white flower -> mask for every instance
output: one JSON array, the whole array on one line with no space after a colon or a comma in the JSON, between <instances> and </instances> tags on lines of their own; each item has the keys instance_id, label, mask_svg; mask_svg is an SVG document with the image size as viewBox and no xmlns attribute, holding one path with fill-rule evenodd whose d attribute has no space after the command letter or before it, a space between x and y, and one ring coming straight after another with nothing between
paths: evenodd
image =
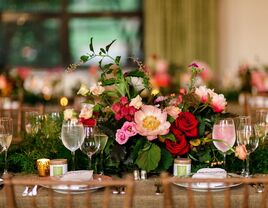
<instances>
[{"instance_id":1,"label":"white flower","mask_svg":"<svg viewBox=\"0 0 268 208\"><path fill-rule=\"evenodd\" d=\"M101 86L101 82L98 82L98 83L94 85L91 87L90 88L90 92L94 95L101 95L105 90L105 88Z\"/></svg>"},{"instance_id":2,"label":"white flower","mask_svg":"<svg viewBox=\"0 0 268 208\"><path fill-rule=\"evenodd\" d=\"M83 96L86 96L89 91L90 91L86 85L82 83L78 92L76 93L81 95Z\"/></svg>"},{"instance_id":3,"label":"white flower","mask_svg":"<svg viewBox=\"0 0 268 208\"><path fill-rule=\"evenodd\" d=\"M141 109L140 108L142 105L142 99L138 94L135 98L131 99L131 101L129 105L130 106L132 106L137 109Z\"/></svg>"},{"instance_id":4,"label":"white flower","mask_svg":"<svg viewBox=\"0 0 268 208\"><path fill-rule=\"evenodd\" d=\"M137 91L141 91L141 90L145 89L145 87L143 83L143 78L139 77L130 77L130 83Z\"/></svg>"},{"instance_id":5,"label":"white flower","mask_svg":"<svg viewBox=\"0 0 268 208\"><path fill-rule=\"evenodd\" d=\"M195 89L195 94L197 94L200 98L202 103L208 102L209 97L211 97L215 94L213 90L209 89L205 86L201 86Z\"/></svg>"},{"instance_id":6,"label":"white flower","mask_svg":"<svg viewBox=\"0 0 268 208\"><path fill-rule=\"evenodd\" d=\"M80 118L88 119L92 117L93 113L93 109L94 105L90 104L87 104L83 105L83 106L79 115L79 119Z\"/></svg>"},{"instance_id":7,"label":"white flower","mask_svg":"<svg viewBox=\"0 0 268 208\"><path fill-rule=\"evenodd\" d=\"M65 109L64 112L64 120L71 120L73 118L74 114L74 109Z\"/></svg>"}]
</instances>

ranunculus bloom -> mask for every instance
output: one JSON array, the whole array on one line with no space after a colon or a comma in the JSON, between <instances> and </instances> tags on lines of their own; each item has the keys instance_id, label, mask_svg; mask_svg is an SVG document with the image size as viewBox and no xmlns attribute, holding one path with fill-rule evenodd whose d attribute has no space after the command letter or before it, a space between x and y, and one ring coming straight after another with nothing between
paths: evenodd
<instances>
[{"instance_id":1,"label":"ranunculus bloom","mask_svg":"<svg viewBox=\"0 0 268 208\"><path fill-rule=\"evenodd\" d=\"M132 106L137 109L141 109L140 108L142 105L142 99L138 94L135 98L131 99L131 101L129 105L130 106Z\"/></svg>"},{"instance_id":2,"label":"ranunculus bloom","mask_svg":"<svg viewBox=\"0 0 268 208\"><path fill-rule=\"evenodd\" d=\"M181 112L177 118L174 123L174 127L176 128L185 134L186 137L197 137L198 135L198 121L192 113L188 112Z\"/></svg>"},{"instance_id":3,"label":"ranunculus bloom","mask_svg":"<svg viewBox=\"0 0 268 208\"><path fill-rule=\"evenodd\" d=\"M118 129L116 133L116 140L120 145L121 143L121 145L126 143L128 141L129 137L123 130L119 129Z\"/></svg>"},{"instance_id":4,"label":"ranunculus bloom","mask_svg":"<svg viewBox=\"0 0 268 208\"><path fill-rule=\"evenodd\" d=\"M171 141L168 139L165 140L166 147L169 152L174 156L183 155L189 152L190 148L190 146L186 140L185 136L182 132L172 125L171 130L174 135L176 138L176 142Z\"/></svg>"},{"instance_id":5,"label":"ranunculus bloom","mask_svg":"<svg viewBox=\"0 0 268 208\"><path fill-rule=\"evenodd\" d=\"M245 145L238 145L240 146L236 146L235 151L235 156L242 160L245 160L247 155L247 151Z\"/></svg>"},{"instance_id":6,"label":"ranunculus bloom","mask_svg":"<svg viewBox=\"0 0 268 208\"><path fill-rule=\"evenodd\" d=\"M75 109L65 109L64 112L64 120L69 120L73 118L74 110Z\"/></svg>"},{"instance_id":7,"label":"ranunculus bloom","mask_svg":"<svg viewBox=\"0 0 268 208\"><path fill-rule=\"evenodd\" d=\"M214 93L212 97L211 103L211 107L212 107L214 112L218 113L222 112L225 108L227 104L226 100L223 94L218 94Z\"/></svg>"},{"instance_id":8,"label":"ranunculus bloom","mask_svg":"<svg viewBox=\"0 0 268 208\"><path fill-rule=\"evenodd\" d=\"M79 119L80 118L88 119L92 117L93 113L93 108L94 106L90 104L87 104L83 105L83 106L79 115Z\"/></svg>"},{"instance_id":9,"label":"ranunculus bloom","mask_svg":"<svg viewBox=\"0 0 268 208\"><path fill-rule=\"evenodd\" d=\"M166 112L162 112L161 109L159 109L151 105L143 105L140 110L135 113L134 117L134 121L135 121L137 125L136 126L137 132L143 136L147 136L147 140L152 140L157 138L157 135L164 135L168 133L169 131L170 124L167 120L167 114Z\"/></svg>"},{"instance_id":10,"label":"ranunculus bloom","mask_svg":"<svg viewBox=\"0 0 268 208\"><path fill-rule=\"evenodd\" d=\"M122 105L126 105L128 102L128 98L124 96L120 98L120 102Z\"/></svg>"},{"instance_id":11,"label":"ranunculus bloom","mask_svg":"<svg viewBox=\"0 0 268 208\"><path fill-rule=\"evenodd\" d=\"M134 122L130 122L126 121L123 125L121 129L125 134L129 137L133 136L137 134L136 125L136 123Z\"/></svg>"},{"instance_id":12,"label":"ranunculus bloom","mask_svg":"<svg viewBox=\"0 0 268 208\"><path fill-rule=\"evenodd\" d=\"M167 114L169 115L175 119L178 117L179 113L181 113L181 112L180 108L179 108L175 106L169 106L165 108L164 111L165 112L169 113Z\"/></svg>"},{"instance_id":13,"label":"ranunculus bloom","mask_svg":"<svg viewBox=\"0 0 268 208\"><path fill-rule=\"evenodd\" d=\"M115 103L112 105L112 110L116 113L120 112L121 106L119 102Z\"/></svg>"},{"instance_id":14,"label":"ranunculus bloom","mask_svg":"<svg viewBox=\"0 0 268 208\"><path fill-rule=\"evenodd\" d=\"M86 96L88 92L89 93L90 92L89 88L84 84L82 83L78 92L77 91L78 96L79 94L83 96Z\"/></svg>"},{"instance_id":15,"label":"ranunculus bloom","mask_svg":"<svg viewBox=\"0 0 268 208\"><path fill-rule=\"evenodd\" d=\"M98 83L94 85L91 87L90 86L90 91L92 94L98 96L96 95L101 95L105 90L105 88L101 86L101 82L98 82Z\"/></svg>"}]
</instances>

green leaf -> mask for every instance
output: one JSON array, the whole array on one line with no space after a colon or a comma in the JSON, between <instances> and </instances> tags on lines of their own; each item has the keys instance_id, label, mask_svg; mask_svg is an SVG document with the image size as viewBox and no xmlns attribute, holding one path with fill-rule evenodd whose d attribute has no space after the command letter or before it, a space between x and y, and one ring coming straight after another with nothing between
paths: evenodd
<instances>
[{"instance_id":1,"label":"green leaf","mask_svg":"<svg viewBox=\"0 0 268 208\"><path fill-rule=\"evenodd\" d=\"M176 137L175 139L174 133L173 135L170 131L169 133L165 135L161 135L161 138L164 139L168 139L174 142L176 142Z\"/></svg>"},{"instance_id":2,"label":"green leaf","mask_svg":"<svg viewBox=\"0 0 268 208\"><path fill-rule=\"evenodd\" d=\"M137 159L139 151L142 149L143 149L143 147L147 141L144 137L139 137L138 136L137 141L135 145L132 153L133 155L133 160L135 161Z\"/></svg>"},{"instance_id":3,"label":"green leaf","mask_svg":"<svg viewBox=\"0 0 268 208\"><path fill-rule=\"evenodd\" d=\"M149 148L150 149L142 150L140 151L137 158L135 162L142 170L146 170L148 172L153 170L156 169L159 163L161 156L161 150L157 145L152 143L150 144L147 143L145 146L148 144Z\"/></svg>"},{"instance_id":4,"label":"green leaf","mask_svg":"<svg viewBox=\"0 0 268 208\"><path fill-rule=\"evenodd\" d=\"M200 155L199 156L199 161L202 162L211 161L211 158L210 151L205 151L204 154Z\"/></svg>"},{"instance_id":5,"label":"green leaf","mask_svg":"<svg viewBox=\"0 0 268 208\"><path fill-rule=\"evenodd\" d=\"M113 40L112 42L105 47L106 48L106 52L108 52L110 47L116 40Z\"/></svg>"},{"instance_id":6,"label":"green leaf","mask_svg":"<svg viewBox=\"0 0 268 208\"><path fill-rule=\"evenodd\" d=\"M100 48L100 51L105 54L106 54L106 51L102 48Z\"/></svg>"},{"instance_id":7,"label":"green leaf","mask_svg":"<svg viewBox=\"0 0 268 208\"><path fill-rule=\"evenodd\" d=\"M161 171L168 170L169 168L173 163L173 158L171 154L169 154L171 153L167 151L166 148L162 147L164 148L161 148L161 159L160 161L157 169Z\"/></svg>"},{"instance_id":8,"label":"green leaf","mask_svg":"<svg viewBox=\"0 0 268 208\"><path fill-rule=\"evenodd\" d=\"M199 128L198 126L199 130L199 135L202 136L205 134L205 121L201 119L199 122Z\"/></svg>"},{"instance_id":9,"label":"green leaf","mask_svg":"<svg viewBox=\"0 0 268 208\"><path fill-rule=\"evenodd\" d=\"M120 63L121 56L116 56L115 61L115 62L118 66Z\"/></svg>"},{"instance_id":10,"label":"green leaf","mask_svg":"<svg viewBox=\"0 0 268 208\"><path fill-rule=\"evenodd\" d=\"M139 70L132 70L134 71L130 71L127 75L128 76L141 77L145 77L145 76L144 72L143 72Z\"/></svg>"},{"instance_id":11,"label":"green leaf","mask_svg":"<svg viewBox=\"0 0 268 208\"><path fill-rule=\"evenodd\" d=\"M120 84L116 84L116 87L118 91L121 95L121 96L125 96L126 92L125 88L125 84L122 82L118 83Z\"/></svg>"},{"instance_id":12,"label":"green leaf","mask_svg":"<svg viewBox=\"0 0 268 208\"><path fill-rule=\"evenodd\" d=\"M169 123L173 123L175 120L173 117L168 115L168 118L167 119Z\"/></svg>"},{"instance_id":13,"label":"green leaf","mask_svg":"<svg viewBox=\"0 0 268 208\"><path fill-rule=\"evenodd\" d=\"M93 37L91 37L90 42L90 46L89 44L90 52L91 50L94 54L95 53L93 45Z\"/></svg>"},{"instance_id":14,"label":"green leaf","mask_svg":"<svg viewBox=\"0 0 268 208\"><path fill-rule=\"evenodd\" d=\"M84 55L80 57L80 60L84 63L88 61L89 57L90 56Z\"/></svg>"},{"instance_id":15,"label":"green leaf","mask_svg":"<svg viewBox=\"0 0 268 208\"><path fill-rule=\"evenodd\" d=\"M100 112L103 107L101 104L97 104L93 107L93 111L96 112Z\"/></svg>"},{"instance_id":16,"label":"green leaf","mask_svg":"<svg viewBox=\"0 0 268 208\"><path fill-rule=\"evenodd\" d=\"M102 80L102 86L112 85L115 84L116 80L115 78L111 78L111 79Z\"/></svg>"}]
</instances>

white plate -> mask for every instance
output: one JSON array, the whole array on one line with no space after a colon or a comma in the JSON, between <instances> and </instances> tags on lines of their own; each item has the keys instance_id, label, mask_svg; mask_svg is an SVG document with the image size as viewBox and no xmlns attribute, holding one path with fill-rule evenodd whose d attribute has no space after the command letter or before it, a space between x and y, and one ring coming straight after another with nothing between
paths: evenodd
<instances>
[{"instance_id":1,"label":"white plate","mask_svg":"<svg viewBox=\"0 0 268 208\"><path fill-rule=\"evenodd\" d=\"M209 191L213 192L222 191L228 188L230 188L238 186L242 184L241 181L240 183L236 183L225 185L224 184L222 185L211 187L201 187L194 183L189 186L189 183L175 183L173 184L184 188L191 189L194 191L201 192L205 192ZM242 177L238 175L233 173L228 173L228 177ZM191 177L190 175L189 177Z\"/></svg>"},{"instance_id":2,"label":"white plate","mask_svg":"<svg viewBox=\"0 0 268 208\"><path fill-rule=\"evenodd\" d=\"M52 186L40 185L46 188L50 188L54 190L55 192L65 194L71 193L72 194L82 194L87 192L88 191L94 191L103 188L102 186L96 186L78 185L73 185L69 186L65 185L54 185ZM94 173L93 178L93 180L111 180L111 178L110 176L100 175L95 175ZM52 180L60 180L60 178L58 177L51 177Z\"/></svg>"},{"instance_id":3,"label":"white plate","mask_svg":"<svg viewBox=\"0 0 268 208\"><path fill-rule=\"evenodd\" d=\"M2 178L0 178L0 185L2 185L4 183Z\"/></svg>"}]
</instances>

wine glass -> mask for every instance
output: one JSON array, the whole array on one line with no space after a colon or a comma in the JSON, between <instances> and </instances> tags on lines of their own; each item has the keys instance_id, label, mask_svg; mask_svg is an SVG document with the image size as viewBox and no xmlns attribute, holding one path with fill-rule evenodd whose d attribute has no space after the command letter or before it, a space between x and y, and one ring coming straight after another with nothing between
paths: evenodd
<instances>
[{"instance_id":1,"label":"wine glass","mask_svg":"<svg viewBox=\"0 0 268 208\"><path fill-rule=\"evenodd\" d=\"M246 167L244 176L247 177L251 176L250 175L249 168L249 156L258 146L259 141L259 137L256 134L254 126L250 125L244 125L243 128L237 130L237 144L240 145L244 145L247 151L246 160Z\"/></svg>"},{"instance_id":2,"label":"wine glass","mask_svg":"<svg viewBox=\"0 0 268 208\"><path fill-rule=\"evenodd\" d=\"M238 137L238 131L243 130L245 125L251 125L251 117L249 116L239 116L235 118L234 117L235 124L236 134L237 139ZM245 160L242 161L242 166L241 175L244 176L246 175L245 169L246 165L245 164Z\"/></svg>"},{"instance_id":3,"label":"wine glass","mask_svg":"<svg viewBox=\"0 0 268 208\"><path fill-rule=\"evenodd\" d=\"M3 152L5 153L4 162L5 160L4 170L3 174L7 174L8 173L7 168L7 155L8 149L11 143L12 139L13 129L13 125L12 118L8 117L0 117L0 153Z\"/></svg>"},{"instance_id":4,"label":"wine glass","mask_svg":"<svg viewBox=\"0 0 268 208\"><path fill-rule=\"evenodd\" d=\"M98 130L97 127L91 127L85 126L84 129L85 134L85 138L80 147L81 151L87 155L89 160L89 168L91 171L92 167L92 156L99 150L100 146L100 136L95 136L95 134Z\"/></svg>"},{"instance_id":5,"label":"wine glass","mask_svg":"<svg viewBox=\"0 0 268 208\"><path fill-rule=\"evenodd\" d=\"M37 119L37 118L39 114L39 112L35 111L28 111L26 112L25 113L25 130L27 134L36 134L38 130Z\"/></svg>"},{"instance_id":6,"label":"wine glass","mask_svg":"<svg viewBox=\"0 0 268 208\"><path fill-rule=\"evenodd\" d=\"M256 110L256 120L255 125L256 123L256 128L258 128L258 133L260 137L259 137L261 142L265 142L266 138L267 138L268 130L268 109L258 109L260 110Z\"/></svg>"},{"instance_id":7,"label":"wine glass","mask_svg":"<svg viewBox=\"0 0 268 208\"><path fill-rule=\"evenodd\" d=\"M218 150L223 154L223 165L225 168L226 160L226 152L230 149L231 149L235 142L236 135L235 134L235 127L233 119L229 118L225 118L218 121L213 125L213 129L212 134L213 143Z\"/></svg>"},{"instance_id":8,"label":"wine glass","mask_svg":"<svg viewBox=\"0 0 268 208\"><path fill-rule=\"evenodd\" d=\"M61 132L61 136L62 142L66 148L70 150L72 155L72 170L75 170L75 152L80 146L83 143L85 136L83 125L82 123L81 123L77 120L69 120L63 122Z\"/></svg>"}]
</instances>

